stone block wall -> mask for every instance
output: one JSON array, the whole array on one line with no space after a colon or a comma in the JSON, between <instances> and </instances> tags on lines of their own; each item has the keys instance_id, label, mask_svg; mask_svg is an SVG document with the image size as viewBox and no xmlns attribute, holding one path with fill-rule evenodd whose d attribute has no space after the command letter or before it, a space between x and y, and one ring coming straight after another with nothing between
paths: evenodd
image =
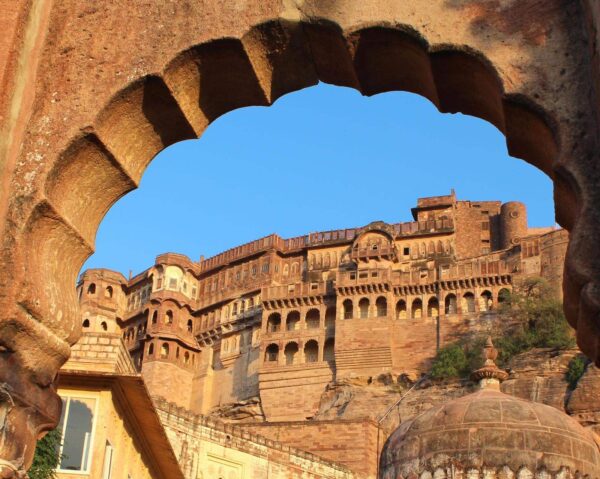
<instances>
[{"instance_id":1,"label":"stone block wall","mask_svg":"<svg viewBox=\"0 0 600 479\"><path fill-rule=\"evenodd\" d=\"M196 415L185 409L163 400L156 400L155 404L161 420L187 479L211 479L221 477L232 479L356 479L362 476L342 465L273 439L264 437L248 429L217 421L204 416Z\"/></svg>"},{"instance_id":2,"label":"stone block wall","mask_svg":"<svg viewBox=\"0 0 600 479\"><path fill-rule=\"evenodd\" d=\"M341 420L245 424L241 426L246 430L289 445L318 455L329 460L342 464L365 478L375 478L377 474L377 462L380 451L386 438L383 432L378 430L377 424L372 420Z\"/></svg>"},{"instance_id":3,"label":"stone block wall","mask_svg":"<svg viewBox=\"0 0 600 479\"><path fill-rule=\"evenodd\" d=\"M79 341L72 347L70 360L65 364L64 369L103 372L129 373L133 374L137 372L130 356L122 340L120 335L111 333L101 333L92 332L83 334Z\"/></svg>"},{"instance_id":4,"label":"stone block wall","mask_svg":"<svg viewBox=\"0 0 600 479\"><path fill-rule=\"evenodd\" d=\"M315 415L318 409L321 396L327 385L333 378L333 369L326 361L317 363L302 364L274 369L262 368L260 375L260 394L263 410L268 421L284 421L305 420Z\"/></svg>"}]
</instances>

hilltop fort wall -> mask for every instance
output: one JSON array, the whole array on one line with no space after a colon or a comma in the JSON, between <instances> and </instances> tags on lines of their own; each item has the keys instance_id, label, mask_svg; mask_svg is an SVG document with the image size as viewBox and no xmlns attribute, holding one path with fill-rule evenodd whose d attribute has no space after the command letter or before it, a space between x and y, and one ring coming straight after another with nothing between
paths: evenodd
<instances>
[{"instance_id":1,"label":"hilltop fort wall","mask_svg":"<svg viewBox=\"0 0 600 479\"><path fill-rule=\"evenodd\" d=\"M376 221L364 227L315 233L290 239L271 235L197 262L174 252L158 256L153 266L131 278L103 269L85 271L77 287L82 309L84 328L101 328L104 322L119 333L151 393L198 413L222 412L239 402L252 401L258 406L237 411L233 420L306 421L315 415L321 395L330 381L356 377L373 377L390 373L415 378L425 372L439 347L467 333L490 328L500 304L515 283L526 276L543 276L559 291L568 233L550 228L528 228L526 208L521 202L460 201L453 194L419 199L412 211L415 222L388 224Z\"/></svg>"}]
</instances>

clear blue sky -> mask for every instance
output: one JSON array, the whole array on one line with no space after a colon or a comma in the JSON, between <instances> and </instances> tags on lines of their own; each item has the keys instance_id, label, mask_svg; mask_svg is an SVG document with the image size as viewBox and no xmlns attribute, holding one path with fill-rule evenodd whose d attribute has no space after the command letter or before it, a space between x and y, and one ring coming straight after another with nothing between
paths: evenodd
<instances>
[{"instance_id":1,"label":"clear blue sky","mask_svg":"<svg viewBox=\"0 0 600 479\"><path fill-rule=\"evenodd\" d=\"M130 269L137 273L152 265L156 255L168 251L183 253L195 261L203 254L208 257L229 248L275 232L285 238L322 230L360 226L375 220L394 222L411 220L410 211L417 197L447 194L454 187L459 199L522 201L528 206L530 226L545 226L554 224L551 182L542 172L522 161L508 156L503 135L490 124L477 118L461 115L440 114L428 100L413 94L396 92L364 97L354 90L322 84L281 97L272 107L251 107L233 111L214 122L199 139L175 144L160 153L145 172L140 187L113 206L101 224L96 239L96 251L83 268L104 267L127 273Z\"/></svg>"}]
</instances>

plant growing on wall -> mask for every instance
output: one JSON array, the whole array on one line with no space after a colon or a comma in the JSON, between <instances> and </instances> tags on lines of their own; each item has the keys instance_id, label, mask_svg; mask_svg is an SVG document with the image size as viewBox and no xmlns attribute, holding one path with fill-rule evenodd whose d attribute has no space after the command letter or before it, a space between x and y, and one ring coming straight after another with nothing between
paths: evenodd
<instances>
[{"instance_id":1,"label":"plant growing on wall","mask_svg":"<svg viewBox=\"0 0 600 479\"><path fill-rule=\"evenodd\" d=\"M47 433L42 439L38 441L35 452L32 465L28 472L29 479L53 479L56 477L55 472L60 462L60 455L59 453L61 441L61 435L59 430L55 429Z\"/></svg>"}]
</instances>

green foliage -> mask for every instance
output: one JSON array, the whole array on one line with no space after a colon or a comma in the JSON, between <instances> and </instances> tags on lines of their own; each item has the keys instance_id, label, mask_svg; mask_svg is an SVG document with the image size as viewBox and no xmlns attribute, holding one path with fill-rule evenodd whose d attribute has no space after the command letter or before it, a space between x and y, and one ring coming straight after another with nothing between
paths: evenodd
<instances>
[{"instance_id":1,"label":"green foliage","mask_svg":"<svg viewBox=\"0 0 600 479\"><path fill-rule=\"evenodd\" d=\"M570 361L568 365L568 369L566 373L566 380L568 381L570 389L575 389L579 380L585 372L589 361L585 356L581 355L575 355Z\"/></svg>"},{"instance_id":2,"label":"green foliage","mask_svg":"<svg viewBox=\"0 0 600 479\"><path fill-rule=\"evenodd\" d=\"M443 379L460 377L464 376L469 364L464 348L458 344L451 344L439 350L438 351L432 365L430 374L433 379Z\"/></svg>"},{"instance_id":3,"label":"green foliage","mask_svg":"<svg viewBox=\"0 0 600 479\"><path fill-rule=\"evenodd\" d=\"M503 304L500 310L500 314L508 326L501 326L493 333L495 345L500 352L498 363L506 366L510 359L516 355L534 348L543 348L566 349L574 347L575 343L574 335L565 318L561 304L545 281L539 278L528 278L516 287L513 292Z\"/></svg>"},{"instance_id":4,"label":"green foliage","mask_svg":"<svg viewBox=\"0 0 600 479\"><path fill-rule=\"evenodd\" d=\"M546 282L539 278L530 278L525 280L509 294L505 295L498 312L497 324L490 333L499 352L497 363L501 367L506 367L511 359L516 355L535 348L545 348L566 349L576 346L573 333L564 316L562 306ZM487 334L456 342L441 348L434 359L430 373L432 378L437 379L468 377L471 372L482 365L482 352Z\"/></svg>"},{"instance_id":5,"label":"green foliage","mask_svg":"<svg viewBox=\"0 0 600 479\"><path fill-rule=\"evenodd\" d=\"M59 430L56 429L46 434L37 444L32 465L28 473L29 479L55 479L55 471L60 462L59 451L61 440L61 435Z\"/></svg>"}]
</instances>

